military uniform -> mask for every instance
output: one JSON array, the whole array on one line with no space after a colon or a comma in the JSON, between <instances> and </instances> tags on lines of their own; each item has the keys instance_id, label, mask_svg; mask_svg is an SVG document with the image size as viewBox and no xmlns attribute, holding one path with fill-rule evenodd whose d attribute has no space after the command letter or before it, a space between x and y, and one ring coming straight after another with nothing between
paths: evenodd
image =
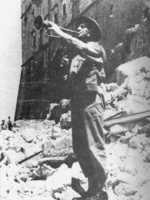
<instances>
[{"instance_id":1,"label":"military uniform","mask_svg":"<svg viewBox=\"0 0 150 200\"><path fill-rule=\"evenodd\" d=\"M103 48L99 43L99 41L101 38L101 31L98 23L94 20L88 17L83 16L76 19L76 24L78 32L77 38L65 33L54 23L50 21L50 29L54 30L63 40L65 42L72 47L75 51L71 57L70 69L70 73L69 73L72 84L73 91L71 99L72 119L73 148L75 153L76 154L82 169L86 177L88 177L89 186L89 190L87 192L87 196L89 196L97 194L97 190L101 190L105 182L106 178L105 166L106 162L104 139L103 128L103 122L104 100L103 95L99 91L99 87L104 75L103 65L105 60L105 52Z\"/></svg>"},{"instance_id":2,"label":"military uniform","mask_svg":"<svg viewBox=\"0 0 150 200\"><path fill-rule=\"evenodd\" d=\"M106 179L106 171L105 173L106 165L106 160L104 143L103 122L103 113L105 106L103 95L99 93L99 87L102 80L104 76L103 66L104 59L103 58L105 52L102 46L97 42L88 42L89 48L93 48L97 51L97 55L95 57L90 55L85 55L81 52L75 56L72 60L70 70L70 77L72 81L73 88L73 92L71 100L72 116L72 126L73 144L73 148L85 176L89 178L89 181L93 179L93 189L95 190L98 185L102 188Z\"/></svg>"}]
</instances>

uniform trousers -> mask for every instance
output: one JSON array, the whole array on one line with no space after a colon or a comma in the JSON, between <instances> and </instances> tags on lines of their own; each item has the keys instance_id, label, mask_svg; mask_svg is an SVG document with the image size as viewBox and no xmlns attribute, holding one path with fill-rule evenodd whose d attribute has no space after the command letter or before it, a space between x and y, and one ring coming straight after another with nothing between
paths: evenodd
<instances>
[{"instance_id":1,"label":"uniform trousers","mask_svg":"<svg viewBox=\"0 0 150 200\"><path fill-rule=\"evenodd\" d=\"M74 152L76 155L82 170L84 174L87 178L92 178L97 182L103 187L104 184L106 179L106 155L104 146L105 142L104 143L103 122L103 117L104 107L103 102L100 96L94 92L85 92L76 90L75 89L71 99L72 121L72 126L73 148Z\"/></svg>"}]
</instances>

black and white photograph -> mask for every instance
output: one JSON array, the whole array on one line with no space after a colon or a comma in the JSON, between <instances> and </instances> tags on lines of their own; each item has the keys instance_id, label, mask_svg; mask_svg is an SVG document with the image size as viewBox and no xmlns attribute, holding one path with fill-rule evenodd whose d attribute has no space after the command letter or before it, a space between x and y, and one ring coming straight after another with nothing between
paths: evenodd
<instances>
[{"instance_id":1,"label":"black and white photograph","mask_svg":"<svg viewBox=\"0 0 150 200\"><path fill-rule=\"evenodd\" d=\"M150 0L12 0L0 1L0 37L1 41L0 48L0 181L0 200L150 200L150 63Z\"/></svg>"}]
</instances>

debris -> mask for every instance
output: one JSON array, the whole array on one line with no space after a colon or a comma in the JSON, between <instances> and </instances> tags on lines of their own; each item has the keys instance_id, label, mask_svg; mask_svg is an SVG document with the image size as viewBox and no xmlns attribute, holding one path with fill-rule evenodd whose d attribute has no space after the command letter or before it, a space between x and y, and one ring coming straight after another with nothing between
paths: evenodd
<instances>
[{"instance_id":1,"label":"debris","mask_svg":"<svg viewBox=\"0 0 150 200\"><path fill-rule=\"evenodd\" d=\"M1 191L0 198L9 199L14 195L16 199L26 198L24 199L41 198L67 200L80 196L71 188L72 183L71 181L73 176L80 181L80 185L85 192L88 188L88 184L87 179L84 175L77 159L73 152L72 139L70 100L64 99L59 103L50 105L50 116L44 120L19 120L15 122L16 127L13 127L13 131L5 130L0 130L0 162L1 178L6 187L1 186ZM104 127L106 142L106 148L108 177L104 189L108 193L110 198L115 200L132 199L148 199L146 192L150 184L149 174L150 166L150 143L149 139L150 126L148 118L150 117L150 110L147 109L149 104L150 88L148 85L149 81L149 70L144 62L143 68L141 62L147 58L142 58L125 64L118 69L118 76L117 83L103 84L101 88L106 98L106 106L104 122ZM131 69L132 73L127 72L128 65L132 68L134 64L136 69ZM121 68L125 65L126 69Z\"/></svg>"},{"instance_id":2,"label":"debris","mask_svg":"<svg viewBox=\"0 0 150 200\"><path fill-rule=\"evenodd\" d=\"M60 124L62 129L70 129L71 127L71 110L70 112L62 114L60 120Z\"/></svg>"},{"instance_id":3,"label":"debris","mask_svg":"<svg viewBox=\"0 0 150 200\"><path fill-rule=\"evenodd\" d=\"M122 124L131 122L138 121L144 118L146 118L150 116L150 112L149 110L144 112L138 113L137 113L130 115L119 118L112 119L108 121L105 121L104 123L104 127L108 127L112 126L116 124Z\"/></svg>"},{"instance_id":4,"label":"debris","mask_svg":"<svg viewBox=\"0 0 150 200\"><path fill-rule=\"evenodd\" d=\"M42 150L38 151L40 152L35 153L32 155L18 162L18 164L21 164L26 161L40 154L41 152L42 154Z\"/></svg>"}]
</instances>

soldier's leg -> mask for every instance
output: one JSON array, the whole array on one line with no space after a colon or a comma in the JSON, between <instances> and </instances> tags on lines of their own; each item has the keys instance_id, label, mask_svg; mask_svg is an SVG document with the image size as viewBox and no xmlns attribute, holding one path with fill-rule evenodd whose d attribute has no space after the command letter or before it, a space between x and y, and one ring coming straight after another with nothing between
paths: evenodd
<instances>
[{"instance_id":1,"label":"soldier's leg","mask_svg":"<svg viewBox=\"0 0 150 200\"><path fill-rule=\"evenodd\" d=\"M89 155L90 159L89 166L90 168L92 165L93 171L93 176L89 175L91 174L88 175L89 179L89 191L93 192L93 187L95 190L99 190L102 189L107 177L106 174L107 169L106 168L106 156L104 146L105 145L103 132L102 123L103 125L103 120L102 116L103 114L103 110L100 104L94 103L92 105L88 106L86 110L85 109L86 117L85 126L87 137L87 142L89 149ZM95 185L96 183L96 187Z\"/></svg>"}]
</instances>

